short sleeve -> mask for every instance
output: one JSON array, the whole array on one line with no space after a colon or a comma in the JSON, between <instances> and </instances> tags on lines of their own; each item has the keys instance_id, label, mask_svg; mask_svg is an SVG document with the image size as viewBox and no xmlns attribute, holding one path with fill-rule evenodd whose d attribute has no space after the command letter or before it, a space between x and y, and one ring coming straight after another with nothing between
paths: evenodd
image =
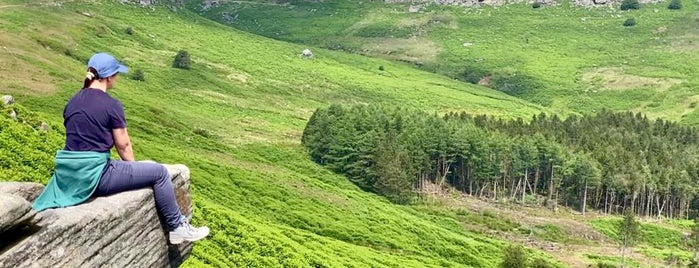
<instances>
[{"instance_id":1,"label":"short sleeve","mask_svg":"<svg viewBox=\"0 0 699 268\"><path fill-rule=\"evenodd\" d=\"M109 111L110 121L112 129L123 128L127 127L126 126L126 121L123 106L119 101L116 101L115 103Z\"/></svg>"}]
</instances>

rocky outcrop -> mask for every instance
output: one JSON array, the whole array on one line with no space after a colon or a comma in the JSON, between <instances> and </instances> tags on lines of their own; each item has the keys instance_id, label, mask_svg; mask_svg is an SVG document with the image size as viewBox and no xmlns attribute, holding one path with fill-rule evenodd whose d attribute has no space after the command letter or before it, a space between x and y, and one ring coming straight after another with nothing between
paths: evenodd
<instances>
[{"instance_id":1,"label":"rocky outcrop","mask_svg":"<svg viewBox=\"0 0 699 268\"><path fill-rule=\"evenodd\" d=\"M15 101L13 97L9 95L2 95L4 96L0 97L0 108L4 106L6 106L14 104ZM15 110L11 108L9 111L9 115L11 119L17 120L17 114Z\"/></svg>"},{"instance_id":2,"label":"rocky outcrop","mask_svg":"<svg viewBox=\"0 0 699 268\"><path fill-rule=\"evenodd\" d=\"M33 218L36 213L31 207L31 204L23 198L14 195L4 194L0 194L0 215L3 215L0 218L0 233L10 230L15 226L24 224Z\"/></svg>"},{"instance_id":3,"label":"rocky outcrop","mask_svg":"<svg viewBox=\"0 0 699 268\"><path fill-rule=\"evenodd\" d=\"M8 194L17 196L22 198L32 203L38 196L44 187L43 185L38 183L24 182L0 182L0 194Z\"/></svg>"},{"instance_id":4,"label":"rocky outcrop","mask_svg":"<svg viewBox=\"0 0 699 268\"><path fill-rule=\"evenodd\" d=\"M161 6L169 8L171 10L176 11L180 9L184 8L184 0L119 0L123 4L136 4L142 6L140 7L154 8L157 6Z\"/></svg>"},{"instance_id":5,"label":"rocky outcrop","mask_svg":"<svg viewBox=\"0 0 699 268\"><path fill-rule=\"evenodd\" d=\"M150 7L156 4L156 1L152 0L121 0L121 3L126 4L136 3L139 4L144 7Z\"/></svg>"},{"instance_id":6,"label":"rocky outcrop","mask_svg":"<svg viewBox=\"0 0 699 268\"><path fill-rule=\"evenodd\" d=\"M414 5L419 3L422 4L435 4L440 5L463 6L481 6L485 5L492 6L499 6L507 4L526 2L526 0L424 0L420 1L408 0L384 0L384 2L389 3L410 3Z\"/></svg>"},{"instance_id":7,"label":"rocky outcrop","mask_svg":"<svg viewBox=\"0 0 699 268\"><path fill-rule=\"evenodd\" d=\"M206 11L213 7L217 7L221 4L221 0L205 0L203 1L202 2L202 10L205 11Z\"/></svg>"},{"instance_id":8,"label":"rocky outcrop","mask_svg":"<svg viewBox=\"0 0 699 268\"><path fill-rule=\"evenodd\" d=\"M156 210L152 190L147 188L121 193L106 197L93 198L82 204L66 208L45 210L33 216L34 210L12 222L8 231L0 231L0 267L169 267L178 266L187 256L191 250L192 244L186 242L179 245L169 245L167 241L167 232ZM0 183L0 214L3 226L7 215L6 210L23 211L37 196L37 184L15 183ZM191 219L192 205L189 190L189 169L182 165L165 165L171 174L176 190L177 201L183 213ZM11 218L17 218L22 212L15 212ZM6 200L13 200L6 207Z\"/></svg>"},{"instance_id":9,"label":"rocky outcrop","mask_svg":"<svg viewBox=\"0 0 699 268\"><path fill-rule=\"evenodd\" d=\"M557 5L556 0L384 0L385 3L408 3L413 4L411 7L417 4L434 4L441 5L464 6L481 6L485 5L492 6L499 6L508 4L523 3L538 3L544 5ZM575 5L587 7L600 6L606 6L612 4L619 4L623 0L574 0ZM638 0L641 4L661 2L665 0Z\"/></svg>"}]
</instances>

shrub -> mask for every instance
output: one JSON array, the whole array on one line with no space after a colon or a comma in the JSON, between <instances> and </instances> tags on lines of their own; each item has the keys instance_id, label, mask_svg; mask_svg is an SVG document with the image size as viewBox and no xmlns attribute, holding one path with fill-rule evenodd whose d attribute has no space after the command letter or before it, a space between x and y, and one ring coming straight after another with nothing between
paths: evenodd
<instances>
[{"instance_id":1,"label":"shrub","mask_svg":"<svg viewBox=\"0 0 699 268\"><path fill-rule=\"evenodd\" d=\"M678 10L682 8L682 5L681 0L671 0L670 4L668 5L668 9L674 10Z\"/></svg>"},{"instance_id":2,"label":"shrub","mask_svg":"<svg viewBox=\"0 0 699 268\"><path fill-rule=\"evenodd\" d=\"M613 264L605 262L598 262L596 267L599 268L617 268L617 266Z\"/></svg>"},{"instance_id":3,"label":"shrub","mask_svg":"<svg viewBox=\"0 0 699 268\"><path fill-rule=\"evenodd\" d=\"M536 9L541 7L541 3L539 2L535 2L532 4L532 8Z\"/></svg>"},{"instance_id":4,"label":"shrub","mask_svg":"<svg viewBox=\"0 0 699 268\"><path fill-rule=\"evenodd\" d=\"M381 71L384 71L385 69L383 65L380 65L378 69Z\"/></svg>"},{"instance_id":5,"label":"shrub","mask_svg":"<svg viewBox=\"0 0 699 268\"><path fill-rule=\"evenodd\" d=\"M620 7L621 10L625 10L638 9L640 8L640 4L638 0L623 0Z\"/></svg>"},{"instance_id":6,"label":"shrub","mask_svg":"<svg viewBox=\"0 0 699 268\"><path fill-rule=\"evenodd\" d=\"M553 268L554 266L546 261L546 260L539 258L538 258L534 260L531 266L533 268Z\"/></svg>"},{"instance_id":7,"label":"shrub","mask_svg":"<svg viewBox=\"0 0 699 268\"><path fill-rule=\"evenodd\" d=\"M191 62L189 53L188 52L184 50L180 50L175 57L172 67L176 68L185 69L190 69L190 62Z\"/></svg>"},{"instance_id":8,"label":"shrub","mask_svg":"<svg viewBox=\"0 0 699 268\"><path fill-rule=\"evenodd\" d=\"M518 73L512 73L505 72L491 75L491 83L492 87L509 95L520 96L528 94L535 91L542 86L532 77L524 74Z\"/></svg>"},{"instance_id":9,"label":"shrub","mask_svg":"<svg viewBox=\"0 0 699 268\"><path fill-rule=\"evenodd\" d=\"M127 27L125 31L127 34L132 35L133 35L134 31L132 27Z\"/></svg>"},{"instance_id":10,"label":"shrub","mask_svg":"<svg viewBox=\"0 0 699 268\"><path fill-rule=\"evenodd\" d=\"M199 127L196 127L193 129L193 133L203 137L206 138L211 138L215 137L215 134L211 131L207 129Z\"/></svg>"},{"instance_id":11,"label":"shrub","mask_svg":"<svg viewBox=\"0 0 699 268\"><path fill-rule=\"evenodd\" d=\"M499 267L504 268L523 268L527 267L526 258L527 260L526 254L522 246L518 245L512 245L505 249L505 254L501 263Z\"/></svg>"},{"instance_id":12,"label":"shrub","mask_svg":"<svg viewBox=\"0 0 699 268\"><path fill-rule=\"evenodd\" d=\"M624 26L628 27L636 25L636 22L634 18L630 18L628 19L623 23L623 27Z\"/></svg>"},{"instance_id":13,"label":"shrub","mask_svg":"<svg viewBox=\"0 0 699 268\"><path fill-rule=\"evenodd\" d=\"M145 76L142 70L138 69L136 70L135 70L131 76L132 79L138 81L145 81Z\"/></svg>"},{"instance_id":14,"label":"shrub","mask_svg":"<svg viewBox=\"0 0 699 268\"><path fill-rule=\"evenodd\" d=\"M471 67L467 67L464 71L458 74L456 78L459 80L467 82L473 84L478 84L480 80L484 77L488 76L491 74L487 71L486 71L476 68Z\"/></svg>"},{"instance_id":15,"label":"shrub","mask_svg":"<svg viewBox=\"0 0 699 268\"><path fill-rule=\"evenodd\" d=\"M682 261L680 257L681 256L675 255L672 253L665 258L665 265L669 266L667 267L676 266L681 266L679 265L683 262Z\"/></svg>"}]
</instances>

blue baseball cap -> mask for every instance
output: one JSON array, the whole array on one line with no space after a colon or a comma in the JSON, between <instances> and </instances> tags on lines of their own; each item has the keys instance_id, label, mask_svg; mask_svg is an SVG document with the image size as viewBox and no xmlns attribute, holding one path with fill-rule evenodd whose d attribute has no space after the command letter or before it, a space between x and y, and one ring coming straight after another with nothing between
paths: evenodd
<instances>
[{"instance_id":1,"label":"blue baseball cap","mask_svg":"<svg viewBox=\"0 0 699 268\"><path fill-rule=\"evenodd\" d=\"M90 59L88 63L88 67L92 67L97 70L99 78L106 78L111 76L117 73L128 73L128 68L117 61L112 55L105 53L95 53Z\"/></svg>"}]
</instances>

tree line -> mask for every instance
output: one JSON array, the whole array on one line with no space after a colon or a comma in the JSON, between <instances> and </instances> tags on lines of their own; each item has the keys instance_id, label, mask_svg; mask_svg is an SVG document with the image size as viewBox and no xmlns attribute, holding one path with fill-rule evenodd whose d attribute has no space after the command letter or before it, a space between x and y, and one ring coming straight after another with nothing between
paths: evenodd
<instances>
[{"instance_id":1,"label":"tree line","mask_svg":"<svg viewBox=\"0 0 699 268\"><path fill-rule=\"evenodd\" d=\"M442 116L403 108L391 108L373 105L332 106L315 110L304 130L301 141L314 161L346 176L363 189L379 193L398 203L406 203L420 196L421 189L429 182L440 187L450 186L470 195L514 202L540 202L553 208L560 204L577 209L583 213L589 208L605 213L620 213L628 209L639 215L675 218L684 218L697 209L696 191L699 174L699 136L696 128L661 119L652 120L639 113L603 111L580 116L572 115L564 119L555 115L539 114L526 121L521 118L508 120L490 116L451 112Z\"/></svg>"}]
</instances>

